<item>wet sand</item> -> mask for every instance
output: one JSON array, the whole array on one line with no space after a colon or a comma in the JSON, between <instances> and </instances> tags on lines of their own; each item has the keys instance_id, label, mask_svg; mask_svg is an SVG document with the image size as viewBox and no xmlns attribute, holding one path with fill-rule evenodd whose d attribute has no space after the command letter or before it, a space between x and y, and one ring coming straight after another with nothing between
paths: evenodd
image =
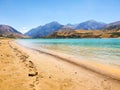
<instances>
[{"instance_id":1,"label":"wet sand","mask_svg":"<svg viewBox=\"0 0 120 90\"><path fill-rule=\"evenodd\" d=\"M52 54L42 52L39 52L35 50L23 47L13 42L13 40L7 39L0 39L0 90L120 90L119 70L110 68L103 65L102 67L98 64L94 63L92 68L86 67L85 69L85 63L84 65L77 62L73 63L72 58L70 58L70 61ZM98 67L97 69L91 69L95 67L95 66L99 66ZM108 72L103 72L105 68ZM101 68L103 68L99 74L99 72Z\"/></svg>"}]
</instances>

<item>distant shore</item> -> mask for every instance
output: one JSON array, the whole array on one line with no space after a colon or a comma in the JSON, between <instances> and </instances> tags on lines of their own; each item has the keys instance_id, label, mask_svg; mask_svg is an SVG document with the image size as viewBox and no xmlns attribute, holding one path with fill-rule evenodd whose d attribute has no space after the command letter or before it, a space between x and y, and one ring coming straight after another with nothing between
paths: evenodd
<instances>
[{"instance_id":1,"label":"distant shore","mask_svg":"<svg viewBox=\"0 0 120 90\"><path fill-rule=\"evenodd\" d=\"M0 39L0 86L0 90L119 90L120 88L120 70L107 66L95 63L96 62L84 62L76 60L71 57L67 56L63 54L55 54L55 52L44 51L44 50L39 51L23 47L23 46L17 44L11 39Z\"/></svg>"}]
</instances>

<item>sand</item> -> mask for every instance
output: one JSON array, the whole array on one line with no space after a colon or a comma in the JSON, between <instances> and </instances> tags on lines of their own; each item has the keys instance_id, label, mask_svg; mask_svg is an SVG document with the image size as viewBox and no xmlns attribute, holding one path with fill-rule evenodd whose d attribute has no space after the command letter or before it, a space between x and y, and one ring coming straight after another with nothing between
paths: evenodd
<instances>
[{"instance_id":1,"label":"sand","mask_svg":"<svg viewBox=\"0 0 120 90\"><path fill-rule=\"evenodd\" d=\"M105 65L100 66L99 64L93 63L93 68L96 66L98 66L98 68L94 69L88 68L90 67L85 68L84 65L86 64L83 65L77 62L75 63L71 62L72 58L70 58L70 61L66 61L65 59L57 57L54 55L49 54L47 53L35 51L35 50L24 47L17 44L12 40L8 39L0 39L0 90L120 90L119 70L118 69L114 69L110 67L106 67ZM107 71L106 73L104 70L104 69ZM101 71L100 73L98 72Z\"/></svg>"}]
</instances>

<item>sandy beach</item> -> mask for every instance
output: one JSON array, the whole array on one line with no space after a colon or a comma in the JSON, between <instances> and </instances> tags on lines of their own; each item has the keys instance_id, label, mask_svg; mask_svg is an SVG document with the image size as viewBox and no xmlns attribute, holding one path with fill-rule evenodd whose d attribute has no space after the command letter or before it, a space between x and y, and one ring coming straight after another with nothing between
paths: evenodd
<instances>
[{"instance_id":1,"label":"sandy beach","mask_svg":"<svg viewBox=\"0 0 120 90\"><path fill-rule=\"evenodd\" d=\"M120 90L120 70L118 69L114 69L111 67L103 65L95 64L97 63L92 63L92 68L90 68L88 67L90 63L86 64L83 64L84 62L81 64L81 62L74 61L73 62L71 57L69 62L69 59L68 61L63 58L47 53L41 52L39 52L35 50L24 47L15 43L14 40L8 39L0 39L0 90ZM94 68L97 67L99 68Z\"/></svg>"}]
</instances>

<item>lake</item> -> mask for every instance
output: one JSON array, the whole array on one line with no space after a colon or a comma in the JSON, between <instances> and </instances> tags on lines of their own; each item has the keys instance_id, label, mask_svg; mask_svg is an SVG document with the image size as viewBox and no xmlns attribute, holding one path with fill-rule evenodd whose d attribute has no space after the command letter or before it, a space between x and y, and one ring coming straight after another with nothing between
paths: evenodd
<instances>
[{"instance_id":1,"label":"lake","mask_svg":"<svg viewBox=\"0 0 120 90\"><path fill-rule=\"evenodd\" d=\"M41 48L51 50L56 52L68 54L78 58L79 60L79 58L83 58L83 60L92 60L97 61L101 63L105 63L111 65L117 66L120 67L120 39L118 38L107 38L101 39L99 38L95 39L97 38L90 39L92 38L89 38L85 39L18 39L17 41L18 43L23 45L29 47L40 50Z\"/></svg>"}]
</instances>

